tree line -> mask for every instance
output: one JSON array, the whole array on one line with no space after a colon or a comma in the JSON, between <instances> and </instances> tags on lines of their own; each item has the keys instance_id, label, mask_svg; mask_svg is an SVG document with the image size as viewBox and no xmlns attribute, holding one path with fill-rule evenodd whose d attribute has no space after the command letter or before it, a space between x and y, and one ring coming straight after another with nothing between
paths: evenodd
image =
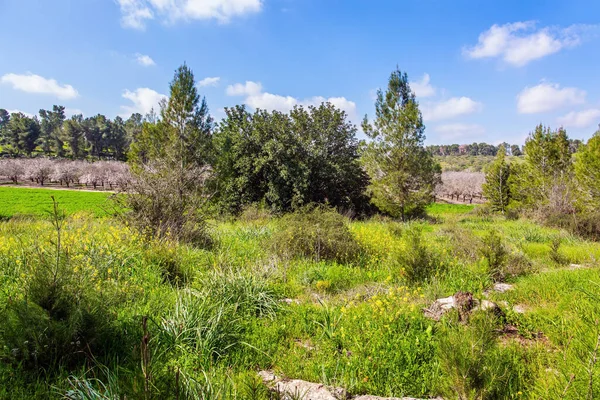
<instances>
[{"instance_id":1,"label":"tree line","mask_svg":"<svg viewBox=\"0 0 600 400\"><path fill-rule=\"evenodd\" d=\"M52 110L40 109L39 116L29 116L19 112L10 113L4 109L0 109L0 155L16 157L39 155L50 157L77 159L103 159L126 160L130 145L135 139L141 128L144 117L138 113L134 113L126 120L119 116L112 120L101 114L86 118L79 114L67 119L64 106L54 105Z\"/></svg>"}]
</instances>

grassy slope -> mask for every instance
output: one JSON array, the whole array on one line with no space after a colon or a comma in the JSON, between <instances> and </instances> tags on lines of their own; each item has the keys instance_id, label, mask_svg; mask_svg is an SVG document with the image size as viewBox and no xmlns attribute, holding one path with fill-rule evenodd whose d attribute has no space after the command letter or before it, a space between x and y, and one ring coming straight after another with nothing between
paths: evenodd
<instances>
[{"instance_id":1,"label":"grassy slope","mask_svg":"<svg viewBox=\"0 0 600 400\"><path fill-rule=\"evenodd\" d=\"M138 315L150 315L155 322L172 318L175 300L184 291L164 280L165 268L189 276L189 286L202 292L216 304L241 291L252 298L253 293L274 293L276 298L294 298L299 304L281 304L270 318L249 315L233 320L235 330L241 328L239 340L244 345L221 349L224 358L206 363L195 351L185 349L170 356L169 365L185 368L198 379L207 379L215 390L239 390L240 398L261 398L242 394L251 385L256 369L269 368L285 376L347 387L353 394L367 393L385 396L443 396L451 400L458 392L465 398L579 399L600 393L600 367L592 362L600 321L600 245L525 220L513 221L470 213L472 206L443 204L430 207L429 211L438 221L406 224L374 220L351 223L350 229L367 254L353 265L303 259L284 262L276 260L270 250L269 239L280 226L277 220L219 223L213 225L216 246L206 251L168 243L144 246L111 220L69 221L63 242L77 259L77 278L86 285L87 296L111 299L110 310L118 316L118 331L134 331L127 345L132 348L119 354L120 367L139 374L140 360L135 358L140 336ZM524 260L530 265L517 276L508 278L516 290L491 296L499 303L505 301L506 321L517 328L521 336L510 339L499 334L499 321L477 316L468 324L459 324L453 315L436 324L422 317L421 309L440 297L450 296L459 290L470 291L480 298L492 282L478 250L483 236L491 230L497 231L513 260ZM22 273L35 266L35 249L52 236L47 222L14 220L0 223L0 304L3 308L10 296L18 297L31 278ZM419 284L407 284L402 256L415 250L408 244L409 230L422 230L424 251L434 259L435 276ZM28 390L25 372L15 381L13 369L3 370L0 362L0 385L26 398L36 388L41 394L47 389L44 377ZM552 259L550 244L555 237L563 238L559 251L565 264L578 263L594 268L566 271ZM51 384L65 388L65 372ZM520 305L528 311L523 315L512 311L513 306ZM127 390L127 374L122 374L121 390ZM161 349L156 330L153 350ZM70 206L63 197L63 205L81 210L87 205ZM78 192L74 195L99 195Z\"/></svg>"},{"instance_id":2,"label":"grassy slope","mask_svg":"<svg viewBox=\"0 0 600 400\"><path fill-rule=\"evenodd\" d=\"M109 193L88 192L69 190L38 189L30 188L0 187L0 216L7 217L19 214L24 215L33 215L37 216L46 215L52 210L52 195L57 200L60 206L66 213L70 214L82 211L90 212L96 216L106 216L113 205L108 201Z\"/></svg>"}]
</instances>

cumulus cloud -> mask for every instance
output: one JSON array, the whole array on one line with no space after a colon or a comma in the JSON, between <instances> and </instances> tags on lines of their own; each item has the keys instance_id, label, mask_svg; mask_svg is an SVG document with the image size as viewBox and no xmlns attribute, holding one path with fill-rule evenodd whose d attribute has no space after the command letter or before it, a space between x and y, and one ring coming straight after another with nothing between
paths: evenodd
<instances>
[{"instance_id":1,"label":"cumulus cloud","mask_svg":"<svg viewBox=\"0 0 600 400\"><path fill-rule=\"evenodd\" d=\"M217 86L220 81L221 78L219 77L207 77L198 82L198 86L201 87L207 87L211 86L213 87Z\"/></svg>"},{"instance_id":2,"label":"cumulus cloud","mask_svg":"<svg viewBox=\"0 0 600 400\"><path fill-rule=\"evenodd\" d=\"M581 104L585 102L586 91L571 87L560 88L559 84L546 83L544 82L536 86L527 87L520 92L517 97L517 108L519 113L524 114L531 114L551 111L569 105Z\"/></svg>"},{"instance_id":3,"label":"cumulus cloud","mask_svg":"<svg viewBox=\"0 0 600 400\"><path fill-rule=\"evenodd\" d=\"M436 126L432 129L437 133L441 139L446 140L464 139L480 137L481 135L485 134L485 129L483 126L475 124L454 123L452 124L447 124Z\"/></svg>"},{"instance_id":4,"label":"cumulus cloud","mask_svg":"<svg viewBox=\"0 0 600 400\"><path fill-rule=\"evenodd\" d=\"M596 124L600 124L600 109L596 108L597 109L589 109L577 112L571 112L559 118L558 119L558 123L566 127L583 128L587 128L591 127Z\"/></svg>"},{"instance_id":5,"label":"cumulus cloud","mask_svg":"<svg viewBox=\"0 0 600 400\"><path fill-rule=\"evenodd\" d=\"M136 55L136 61L141 65L147 67L156 65L155 61L149 56L138 53Z\"/></svg>"},{"instance_id":6,"label":"cumulus cloud","mask_svg":"<svg viewBox=\"0 0 600 400\"><path fill-rule=\"evenodd\" d=\"M430 78L429 74L425 73L423 77L420 81L410 82L410 88L414 91L416 96L422 98L435 96L436 90L430 83Z\"/></svg>"},{"instance_id":7,"label":"cumulus cloud","mask_svg":"<svg viewBox=\"0 0 600 400\"><path fill-rule=\"evenodd\" d=\"M166 96L148 88L139 88L134 91L125 90L122 97L130 101L134 104L121 106L123 116L128 116L134 113L139 113L143 115L147 114L153 109L158 112L160 100L168 98Z\"/></svg>"},{"instance_id":8,"label":"cumulus cloud","mask_svg":"<svg viewBox=\"0 0 600 400\"><path fill-rule=\"evenodd\" d=\"M534 20L524 22L518 22L501 25L494 25L486 31L480 34L476 45L464 48L463 53L468 57L473 59L490 58L499 58L512 66L521 67L532 61L558 52L563 49L576 46L581 43L585 32L597 28L596 26L582 25L575 25L565 28L546 27L538 29Z\"/></svg>"},{"instance_id":9,"label":"cumulus cloud","mask_svg":"<svg viewBox=\"0 0 600 400\"><path fill-rule=\"evenodd\" d=\"M303 106L318 105L327 101L347 113L350 120L354 121L358 121L356 104L344 97L333 97L327 98L320 96L316 96L302 100L291 96L285 96L264 92L261 82L246 81L244 84L238 83L227 87L226 94L230 96L245 96L244 102L249 106L256 109L274 110L284 112L288 112L298 105Z\"/></svg>"},{"instance_id":10,"label":"cumulus cloud","mask_svg":"<svg viewBox=\"0 0 600 400\"><path fill-rule=\"evenodd\" d=\"M455 118L459 116L466 115L481 111L484 106L480 103L475 101L468 97L453 97L447 100L436 102L431 102L423 104L422 109L423 119L426 121L431 121Z\"/></svg>"},{"instance_id":11,"label":"cumulus cloud","mask_svg":"<svg viewBox=\"0 0 600 400\"><path fill-rule=\"evenodd\" d=\"M47 79L41 76L29 73L21 75L12 73L3 75L0 79L1 84L2 83L11 85L15 90L20 90L29 93L44 94L48 94L64 100L76 98L79 95L77 91L73 86L66 84L62 85L53 79Z\"/></svg>"},{"instance_id":12,"label":"cumulus cloud","mask_svg":"<svg viewBox=\"0 0 600 400\"><path fill-rule=\"evenodd\" d=\"M172 23L181 20L187 21L192 20L209 20L214 19L221 23L227 23L233 18L259 12L261 11L263 0L142 0L117 0L121 11L122 17L121 22L124 27L136 29L144 29L147 21L153 19L157 16L166 22Z\"/></svg>"}]
</instances>

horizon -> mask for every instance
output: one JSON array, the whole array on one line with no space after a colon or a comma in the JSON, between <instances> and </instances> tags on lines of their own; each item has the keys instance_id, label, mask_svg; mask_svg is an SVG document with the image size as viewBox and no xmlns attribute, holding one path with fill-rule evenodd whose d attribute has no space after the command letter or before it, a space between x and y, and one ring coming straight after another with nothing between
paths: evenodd
<instances>
[{"instance_id":1,"label":"horizon","mask_svg":"<svg viewBox=\"0 0 600 400\"><path fill-rule=\"evenodd\" d=\"M295 105L310 105L328 101L347 112L350 121L359 128L358 139L364 138L359 125L364 115L374 116L374 91L384 86L396 65L409 76L427 127L426 145L468 144L475 142L523 144L527 136L540 122L553 128L564 126L572 139L588 139L597 129L600 118L600 83L595 77L600 55L597 51L600 31L598 16L600 4L590 1L550 1L542 7L513 1L475 6L473 1L452 2L430 1L406 5L385 1L376 5L353 2L305 0L218 0L208 4L200 0L163 1L155 0L75 1L5 0L2 7L5 18L0 34L11 39L5 43L0 60L0 107L36 116L39 109L49 109L54 104L65 105L68 115L81 113L88 117L101 113L111 118L138 112L145 114L166 94L175 69L185 61L194 71L201 96L206 97L211 113L218 122L223 116L223 109L238 104L270 110L288 111Z\"/></svg>"}]
</instances>

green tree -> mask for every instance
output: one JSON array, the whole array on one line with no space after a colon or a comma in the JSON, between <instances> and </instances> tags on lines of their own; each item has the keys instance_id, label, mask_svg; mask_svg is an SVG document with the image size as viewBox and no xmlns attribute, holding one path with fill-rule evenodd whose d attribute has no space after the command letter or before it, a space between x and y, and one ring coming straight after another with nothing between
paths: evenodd
<instances>
[{"instance_id":1,"label":"green tree","mask_svg":"<svg viewBox=\"0 0 600 400\"><path fill-rule=\"evenodd\" d=\"M202 211L206 202L210 197L206 189L206 183L210 170L208 163L212 156L210 152L212 120L205 101L200 102L192 72L185 64L176 71L170 86L170 99L161 103L161 120L154 122L145 122L140 133L141 140L137 141L132 149L130 163L135 180L128 186L129 194L126 198L131 223L143 233L156 237L169 237L193 243L205 243L207 239L205 218Z\"/></svg>"},{"instance_id":2,"label":"green tree","mask_svg":"<svg viewBox=\"0 0 600 400\"><path fill-rule=\"evenodd\" d=\"M483 185L483 193L494 211L505 212L510 200L510 189L509 185L510 171L510 166L506 161L506 151L504 146L500 146L495 159L493 163L489 165L485 175L486 181Z\"/></svg>"},{"instance_id":3,"label":"green tree","mask_svg":"<svg viewBox=\"0 0 600 400\"><path fill-rule=\"evenodd\" d=\"M106 139L107 146L109 150L112 154L117 160L124 160L128 150L129 144L127 136L126 125L124 120L118 115L113 121L109 123L108 137Z\"/></svg>"},{"instance_id":4,"label":"green tree","mask_svg":"<svg viewBox=\"0 0 600 400\"><path fill-rule=\"evenodd\" d=\"M586 145L581 146L579 150L575 155L576 159L574 166L578 186L579 200L582 206L590 211L597 211L600 207L600 129L589 140Z\"/></svg>"},{"instance_id":5,"label":"green tree","mask_svg":"<svg viewBox=\"0 0 600 400\"><path fill-rule=\"evenodd\" d=\"M11 148L11 152L16 155L23 154L30 155L35 150L37 141L40 135L40 126L38 120L35 118L31 118L21 113L12 113L7 126L8 134L8 144Z\"/></svg>"},{"instance_id":6,"label":"green tree","mask_svg":"<svg viewBox=\"0 0 600 400\"><path fill-rule=\"evenodd\" d=\"M555 131L540 124L529 136L524 146L525 158L525 163L515 166L511 180L512 192L515 199L521 203L530 207L538 207L552 203L556 206L565 209L570 201L571 187L573 175L572 157L569 140L566 131L562 128Z\"/></svg>"},{"instance_id":7,"label":"green tree","mask_svg":"<svg viewBox=\"0 0 600 400\"><path fill-rule=\"evenodd\" d=\"M39 114L41 119L40 130L41 128L40 141L44 154L49 155L52 153L60 157L64 156L64 146L62 130L63 124L66 118L64 106L54 105L52 111L40 109Z\"/></svg>"},{"instance_id":8,"label":"green tree","mask_svg":"<svg viewBox=\"0 0 600 400\"><path fill-rule=\"evenodd\" d=\"M63 127L63 140L67 147L67 155L73 159L80 159L85 157L86 153L85 131L83 125L83 117L81 114L72 116L72 117L64 122Z\"/></svg>"},{"instance_id":9,"label":"green tree","mask_svg":"<svg viewBox=\"0 0 600 400\"><path fill-rule=\"evenodd\" d=\"M0 145L6 144L8 141L8 124L10 120L10 115L7 110L3 109L0 109Z\"/></svg>"},{"instance_id":10,"label":"green tree","mask_svg":"<svg viewBox=\"0 0 600 400\"><path fill-rule=\"evenodd\" d=\"M422 213L426 205L432 202L434 188L440 181L440 167L434 160L432 156L423 146L425 128L415 95L410 88L406 74L396 70L391 74L386 91L378 90L376 105L376 118L373 126L369 124L366 117L363 123L363 130L372 140L367 147L364 154L364 163L371 180L370 189L374 204L383 211L393 216L404 219L409 216Z\"/></svg>"},{"instance_id":11,"label":"green tree","mask_svg":"<svg viewBox=\"0 0 600 400\"><path fill-rule=\"evenodd\" d=\"M520 156L523 154L521 150L520 146L515 144L510 147L511 151L511 155L514 156Z\"/></svg>"}]
</instances>

